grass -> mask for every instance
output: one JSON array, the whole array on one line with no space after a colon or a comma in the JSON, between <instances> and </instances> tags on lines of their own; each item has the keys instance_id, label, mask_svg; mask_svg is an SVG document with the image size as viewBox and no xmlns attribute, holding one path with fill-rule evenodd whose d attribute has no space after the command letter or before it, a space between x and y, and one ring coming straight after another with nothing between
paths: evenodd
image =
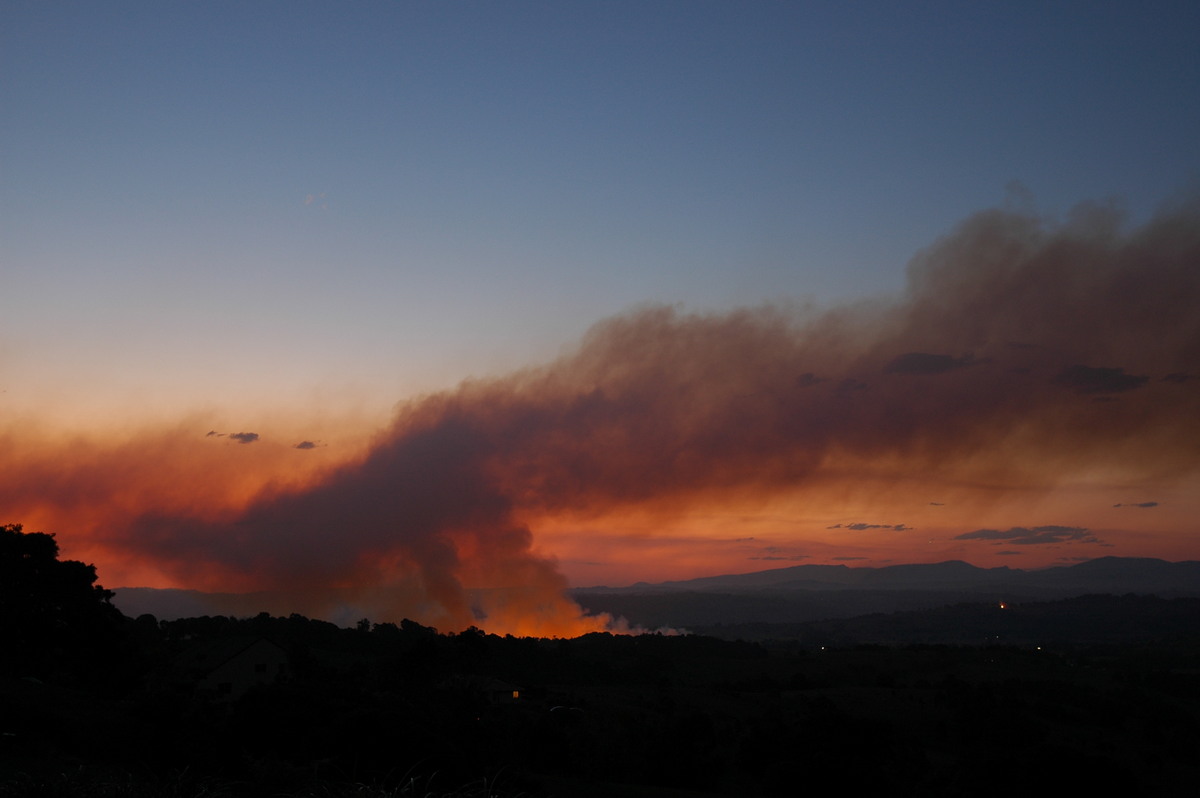
<instances>
[{"instance_id":1,"label":"grass","mask_svg":"<svg viewBox=\"0 0 1200 798\"><path fill-rule=\"evenodd\" d=\"M213 779L197 777L185 771L165 777L142 777L126 772L99 772L77 767L52 772L33 774L23 772L5 775L0 781L0 798L128 798L231 798L245 794L230 789L231 785Z\"/></svg>"},{"instance_id":2,"label":"grass","mask_svg":"<svg viewBox=\"0 0 1200 798\"><path fill-rule=\"evenodd\" d=\"M522 798L524 793L502 790L496 778L481 778L446 791L437 785L436 773L426 777L408 776L396 785L322 781L294 790L277 791L260 784L237 782L195 776L187 771L164 776L141 776L126 772L115 773L90 771L80 767L42 774L12 773L0 776L0 798L245 798L250 795L268 798Z\"/></svg>"}]
</instances>

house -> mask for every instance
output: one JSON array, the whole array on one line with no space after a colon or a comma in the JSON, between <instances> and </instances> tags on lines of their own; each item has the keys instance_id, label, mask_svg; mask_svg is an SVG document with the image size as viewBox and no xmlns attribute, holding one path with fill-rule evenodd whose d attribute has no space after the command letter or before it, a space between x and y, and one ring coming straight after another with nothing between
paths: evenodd
<instances>
[{"instance_id":1,"label":"house","mask_svg":"<svg viewBox=\"0 0 1200 798\"><path fill-rule=\"evenodd\" d=\"M521 690L516 685L491 677L476 675L457 674L442 682L440 686L443 690L472 698L492 706L518 703L521 698Z\"/></svg>"},{"instance_id":2,"label":"house","mask_svg":"<svg viewBox=\"0 0 1200 798\"><path fill-rule=\"evenodd\" d=\"M291 658L286 649L266 638L243 636L196 644L184 651L175 662L177 667L198 692L225 701L235 701L254 686L271 684L290 676L292 668Z\"/></svg>"}]
</instances>

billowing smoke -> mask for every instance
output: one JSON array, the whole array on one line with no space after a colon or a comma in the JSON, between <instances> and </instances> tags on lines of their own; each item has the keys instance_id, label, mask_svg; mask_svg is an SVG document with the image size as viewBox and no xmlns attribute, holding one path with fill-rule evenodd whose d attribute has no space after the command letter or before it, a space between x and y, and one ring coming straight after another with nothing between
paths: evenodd
<instances>
[{"instance_id":1,"label":"billowing smoke","mask_svg":"<svg viewBox=\"0 0 1200 798\"><path fill-rule=\"evenodd\" d=\"M1141 476L1187 474L1200 466L1200 376L1200 205L1193 203L1127 231L1120 215L1105 207L1081 207L1062 225L1008 210L979 213L911 261L908 292L903 297L826 310L782 305L703 315L662 306L639 309L595 325L576 351L550 364L409 401L364 457L303 488L265 490L247 506L220 516L171 510L144 514L108 535L110 543L149 554L181 577L217 572L303 592L317 605L335 590L358 588L387 616L408 616L448 628L475 623L491 630L562 634L602 627L604 620L581 618L551 560L536 555L531 529L551 514L597 517L628 508L674 513L701 501L780 495L836 468L1047 485L1077 470L1102 466ZM478 584L498 589L482 594L467 589Z\"/></svg>"}]
</instances>

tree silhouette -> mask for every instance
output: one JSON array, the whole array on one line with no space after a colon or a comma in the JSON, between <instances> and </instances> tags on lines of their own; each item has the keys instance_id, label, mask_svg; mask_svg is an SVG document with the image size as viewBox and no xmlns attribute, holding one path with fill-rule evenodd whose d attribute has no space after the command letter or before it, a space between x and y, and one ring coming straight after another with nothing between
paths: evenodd
<instances>
[{"instance_id":1,"label":"tree silhouette","mask_svg":"<svg viewBox=\"0 0 1200 798\"><path fill-rule=\"evenodd\" d=\"M23 532L21 524L0 525L0 635L9 653L0 658L0 669L10 675L49 676L65 672L78 676L85 675L93 660L108 654L124 616L110 603L113 593L96 584L96 567L73 560L58 560L58 544L52 534Z\"/></svg>"}]
</instances>

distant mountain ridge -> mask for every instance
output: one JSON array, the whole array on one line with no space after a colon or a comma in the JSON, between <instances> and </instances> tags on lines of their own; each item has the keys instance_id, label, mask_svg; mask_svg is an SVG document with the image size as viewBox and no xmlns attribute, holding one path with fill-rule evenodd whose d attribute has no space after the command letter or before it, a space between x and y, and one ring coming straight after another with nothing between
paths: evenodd
<instances>
[{"instance_id":1,"label":"distant mountain ridge","mask_svg":"<svg viewBox=\"0 0 1200 798\"><path fill-rule=\"evenodd\" d=\"M571 589L570 595L590 612L606 612L645 627L693 628L725 623L791 623L942 606L958 602L990 600L1026 601L1068 598L1091 594L1139 594L1163 597L1200 597L1200 561L1171 562L1152 558L1103 557L1074 565L1027 571L1008 567L982 568L957 560L938 563L867 567L806 564L754 572L621 587L603 586ZM135 587L115 589L114 603L127 615L153 614L161 620L214 615L249 617L264 611L274 615L308 614L301 596L267 592L240 594ZM342 625L350 625L363 615L349 600L337 617L326 618Z\"/></svg>"},{"instance_id":2,"label":"distant mountain ridge","mask_svg":"<svg viewBox=\"0 0 1200 798\"><path fill-rule=\"evenodd\" d=\"M1200 595L1200 561L1173 562L1152 558L1103 557L1073 565L1026 571L1007 567L981 568L959 560L928 564L910 564L879 567L859 567L807 564L740 574L721 575L658 583L639 583L626 587L599 586L573 589L573 593L737 592L864 589L877 590L975 590L1022 589L1039 593L1119 592Z\"/></svg>"},{"instance_id":3,"label":"distant mountain ridge","mask_svg":"<svg viewBox=\"0 0 1200 798\"><path fill-rule=\"evenodd\" d=\"M743 624L794 624L883 613L926 610L968 602L1027 602L1066 599L1089 595L1151 595L1166 599L1200 597L1200 561L1170 562L1158 559L1106 557L1073 565L1028 571L1006 567L980 568L961 561L879 567L850 567L842 565L801 565L742 574L716 576L654 584L641 583L626 587L574 588L569 594L590 613L605 612L645 628L672 627L716 633L716 627L732 628Z\"/></svg>"}]
</instances>

